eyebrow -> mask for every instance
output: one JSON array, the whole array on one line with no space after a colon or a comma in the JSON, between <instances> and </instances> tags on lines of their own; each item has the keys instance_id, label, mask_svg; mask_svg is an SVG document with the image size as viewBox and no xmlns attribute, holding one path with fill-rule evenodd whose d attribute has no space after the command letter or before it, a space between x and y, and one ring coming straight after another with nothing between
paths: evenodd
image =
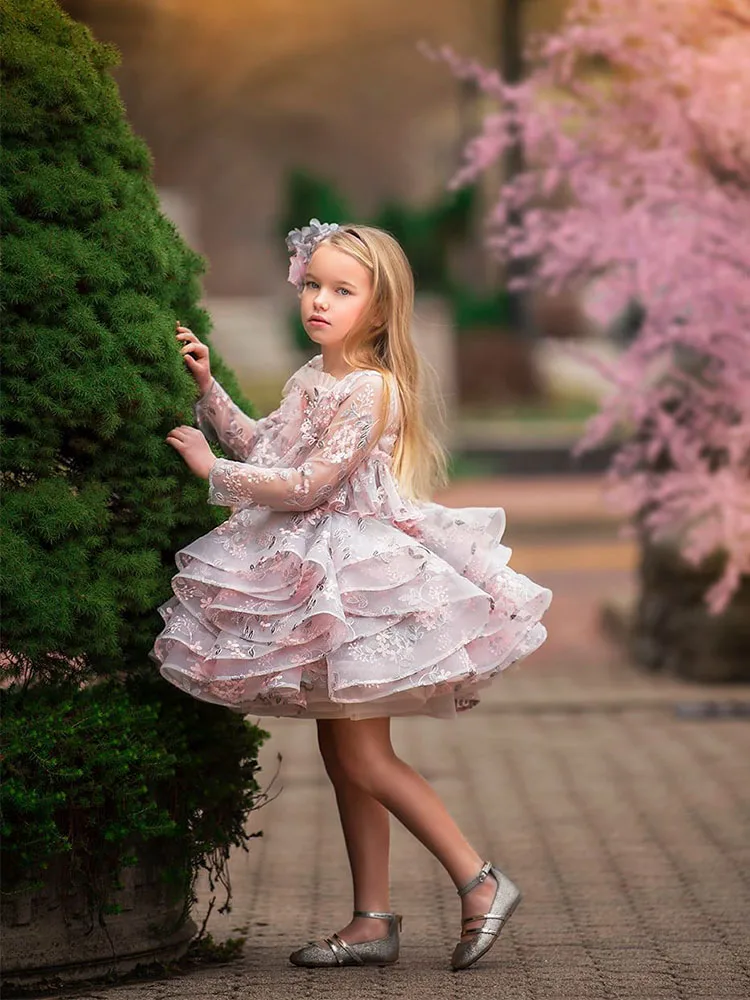
<instances>
[{"instance_id":1,"label":"eyebrow","mask_svg":"<svg viewBox=\"0 0 750 1000\"><path fill-rule=\"evenodd\" d=\"M346 285L352 288L357 288L356 284L353 283L346 280L337 280L333 282L333 284L342 285ZM313 280L319 280L315 273L308 269L306 277Z\"/></svg>"}]
</instances>

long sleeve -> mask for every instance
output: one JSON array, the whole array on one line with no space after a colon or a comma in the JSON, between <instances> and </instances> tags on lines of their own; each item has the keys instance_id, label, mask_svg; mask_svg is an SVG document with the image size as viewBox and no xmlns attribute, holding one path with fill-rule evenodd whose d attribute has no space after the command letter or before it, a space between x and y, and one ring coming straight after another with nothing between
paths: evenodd
<instances>
[{"instance_id":1,"label":"long sleeve","mask_svg":"<svg viewBox=\"0 0 750 1000\"><path fill-rule=\"evenodd\" d=\"M381 374L368 372L354 382L351 392L343 398L325 431L311 449L303 463L296 467L265 467L217 458L209 474L209 502L221 506L231 506L250 503L279 510L309 510L327 501L376 444L375 431L381 411L383 392L383 380Z\"/></svg>"},{"instance_id":2,"label":"long sleeve","mask_svg":"<svg viewBox=\"0 0 750 1000\"><path fill-rule=\"evenodd\" d=\"M250 454L258 438L272 428L279 418L280 407L267 416L256 420L246 415L234 402L217 380L214 377L209 388L194 405L194 412L197 425L208 440L218 442L225 451L239 461L244 461Z\"/></svg>"}]
</instances>

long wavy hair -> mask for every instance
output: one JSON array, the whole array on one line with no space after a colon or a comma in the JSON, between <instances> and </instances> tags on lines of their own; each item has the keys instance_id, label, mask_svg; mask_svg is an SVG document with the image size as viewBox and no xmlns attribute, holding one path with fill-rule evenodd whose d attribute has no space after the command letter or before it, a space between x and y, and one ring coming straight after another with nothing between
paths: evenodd
<instances>
[{"instance_id":1,"label":"long wavy hair","mask_svg":"<svg viewBox=\"0 0 750 1000\"><path fill-rule=\"evenodd\" d=\"M397 391L400 408L400 421L393 454L393 471L402 492L411 499L428 500L436 486L447 483L447 456L440 440L428 427L427 409L430 423L444 420L444 410L435 371L418 353L412 338L411 325L414 306L414 281L412 271L403 249L392 235L380 228L361 225L343 225L323 242L351 256L368 269L372 279L372 295L360 319L347 336L342 346L342 358L349 368L379 370L385 377L384 403L377 430L378 437L383 433L388 419L392 391Z\"/></svg>"}]
</instances>

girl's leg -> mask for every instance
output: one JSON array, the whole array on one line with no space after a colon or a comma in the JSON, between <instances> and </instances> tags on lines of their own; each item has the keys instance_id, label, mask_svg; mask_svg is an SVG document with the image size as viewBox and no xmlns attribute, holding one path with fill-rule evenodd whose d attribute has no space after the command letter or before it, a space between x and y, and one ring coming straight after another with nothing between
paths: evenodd
<instances>
[{"instance_id":1,"label":"girl's leg","mask_svg":"<svg viewBox=\"0 0 750 1000\"><path fill-rule=\"evenodd\" d=\"M384 806L358 785L350 781L338 759L332 730L333 720L317 720L318 742L326 770L334 788L352 875L353 889L353 909L388 913L390 907L389 882L390 814ZM371 918L356 917L338 932L347 943L356 943L385 936L388 932L388 921Z\"/></svg>"},{"instance_id":2,"label":"girl's leg","mask_svg":"<svg viewBox=\"0 0 750 1000\"><path fill-rule=\"evenodd\" d=\"M336 763L350 784L378 802L390 812L437 857L447 871L457 888L469 882L480 870L483 860L465 838L432 786L418 773L396 755L391 744L389 717L359 720L337 719L329 722ZM462 899L463 917L485 912L495 895L496 883L491 875ZM358 826L352 830L355 838L365 832ZM475 921L470 927L480 926L482 921Z\"/></svg>"}]
</instances>

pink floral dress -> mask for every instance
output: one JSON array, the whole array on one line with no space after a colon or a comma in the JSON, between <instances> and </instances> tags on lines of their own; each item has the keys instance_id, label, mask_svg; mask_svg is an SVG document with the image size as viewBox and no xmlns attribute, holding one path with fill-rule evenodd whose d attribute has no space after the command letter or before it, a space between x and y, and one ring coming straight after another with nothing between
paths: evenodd
<instances>
[{"instance_id":1,"label":"pink floral dress","mask_svg":"<svg viewBox=\"0 0 750 1000\"><path fill-rule=\"evenodd\" d=\"M478 703L478 694L501 670L535 650L547 638L541 619L552 593L507 566L510 550L500 543L506 520L502 508L454 508L402 498L391 467L399 417L397 392L392 391L389 417L379 441L374 439L383 393L383 376L375 371L354 371L339 380L324 372L319 354L288 379L279 408L259 421L247 417L216 380L195 406L197 424L233 458L218 458L210 472L208 502L230 508L228 520L175 553L178 572L171 578L174 595L157 609L166 623L149 654L166 679L192 695L244 714L317 718L428 715L447 718Z\"/></svg>"}]
</instances>

